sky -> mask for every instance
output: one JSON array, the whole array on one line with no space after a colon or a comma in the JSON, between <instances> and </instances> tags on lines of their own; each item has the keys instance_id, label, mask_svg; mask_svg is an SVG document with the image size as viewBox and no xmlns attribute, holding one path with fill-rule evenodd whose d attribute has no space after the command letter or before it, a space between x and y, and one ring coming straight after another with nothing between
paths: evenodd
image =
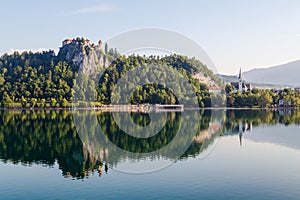
<instances>
[{"instance_id":1,"label":"sky","mask_svg":"<svg viewBox=\"0 0 300 200\"><path fill-rule=\"evenodd\" d=\"M50 1L32 0L23 1L9 0L1 2L0 11L0 37L0 54L17 50L28 50L53 49L57 52L63 39L76 37L78 36L88 38L95 43L100 39L107 40L121 33L139 28L152 27L171 30L184 35L197 43L204 49L216 66L218 73L227 74L238 74L240 68L245 71L255 68L275 66L300 59L300 0L187 0L183 1L175 0L153 0L149 1L135 0L108 0L103 1L97 0L54 0Z\"/></svg>"}]
</instances>

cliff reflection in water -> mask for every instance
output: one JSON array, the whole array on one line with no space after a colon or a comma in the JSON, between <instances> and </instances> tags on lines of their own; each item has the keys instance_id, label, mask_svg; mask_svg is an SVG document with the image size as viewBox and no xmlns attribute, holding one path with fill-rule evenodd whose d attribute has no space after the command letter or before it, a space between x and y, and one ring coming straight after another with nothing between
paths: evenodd
<instances>
[{"instance_id":1,"label":"cliff reflection in water","mask_svg":"<svg viewBox=\"0 0 300 200\"><path fill-rule=\"evenodd\" d=\"M97 172L101 176L103 172L108 172L108 167L113 167L126 158L110 153L115 150L107 146L101 146L101 143L94 146L90 141L90 137L97 137L97 135L90 136L88 141L78 136L74 121L72 112L64 110L56 111L48 111L40 110L38 111L0 111L0 158L3 163L9 162L14 164L21 163L26 165L37 164L52 166L57 162L62 172L63 176L77 178L83 178L88 176L92 172ZM270 125L283 124L287 126L291 124L300 125L300 112L297 110L275 111L259 110L230 110L222 111L216 116L212 115L212 110L201 110L199 123L188 127L197 130L197 135L193 135L193 142L181 157L180 159L184 159L198 156L212 144L216 138L226 135L236 134L241 139L243 133L253 127L264 125ZM181 121L191 119L183 119L181 114L175 112L165 113L167 121L164 127L160 130L159 134L140 140L123 132L113 119L112 113L96 112L97 122L106 133L108 139L119 147L128 151L135 152L151 152L169 144L175 136ZM150 121L147 114L137 113L132 113L131 116L134 122L142 127L148 125ZM188 129L184 129L187 133L187 138L181 138L183 144L189 141ZM175 159L175 155L162 155L162 157L169 156L169 159ZM89 115L89 111L80 112L81 115ZM90 154L91 150L91 147L98 154ZM187 117L192 117L195 115L191 114ZM171 146L175 149L179 147ZM132 158L137 160L142 158Z\"/></svg>"}]
</instances>

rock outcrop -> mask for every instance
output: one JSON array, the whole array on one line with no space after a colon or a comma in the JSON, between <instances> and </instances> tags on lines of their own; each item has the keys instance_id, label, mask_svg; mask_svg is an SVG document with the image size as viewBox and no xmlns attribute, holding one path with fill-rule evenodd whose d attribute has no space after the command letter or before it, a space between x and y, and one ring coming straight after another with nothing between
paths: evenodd
<instances>
[{"instance_id":1,"label":"rock outcrop","mask_svg":"<svg viewBox=\"0 0 300 200\"><path fill-rule=\"evenodd\" d=\"M76 66L77 67L84 73L89 74L94 73L96 68L98 67L102 67L104 68L108 66L109 62L107 57L102 48L102 43L101 39L98 43L98 45L92 44L86 39L80 38L76 38L78 39L67 40L63 41L63 45L60 49L59 54L58 52L58 57L65 60L69 63Z\"/></svg>"}]
</instances>

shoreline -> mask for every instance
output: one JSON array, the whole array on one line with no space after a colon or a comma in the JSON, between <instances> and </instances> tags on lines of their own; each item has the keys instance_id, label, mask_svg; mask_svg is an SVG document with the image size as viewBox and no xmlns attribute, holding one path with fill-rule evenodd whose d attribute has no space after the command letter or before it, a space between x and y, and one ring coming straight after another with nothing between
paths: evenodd
<instances>
[{"instance_id":1,"label":"shoreline","mask_svg":"<svg viewBox=\"0 0 300 200\"><path fill-rule=\"evenodd\" d=\"M282 107L266 108L262 108L254 107L256 108L244 107L204 107L206 108L198 107L191 108L175 109L149 109L145 110L141 109L136 109L136 107L132 108L132 106L116 105L114 106L119 106L123 108L124 109L114 109L113 107L106 105L108 106L98 107L76 107L75 109L72 107L65 108L61 107L54 107L38 108L40 107L33 108L29 108L17 107L13 108L9 107L4 107L0 108L0 111L38 111L42 110L47 111L56 111L63 110L70 111L81 110L92 111L113 112L135 112L139 113L152 112L182 112L186 111L205 110L275 110L273 111L280 110L296 110L300 109L299 107Z\"/></svg>"}]
</instances>

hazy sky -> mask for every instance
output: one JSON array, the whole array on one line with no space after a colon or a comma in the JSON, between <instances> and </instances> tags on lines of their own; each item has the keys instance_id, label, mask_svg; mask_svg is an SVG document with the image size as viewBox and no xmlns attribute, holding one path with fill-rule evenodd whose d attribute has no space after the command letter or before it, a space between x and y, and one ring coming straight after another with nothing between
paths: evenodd
<instances>
[{"instance_id":1,"label":"hazy sky","mask_svg":"<svg viewBox=\"0 0 300 200\"><path fill-rule=\"evenodd\" d=\"M47 1L35 0L21 1L11 0L1 2L0 11L1 25L0 54L14 50L20 50L29 49L36 50L40 48L44 48L57 50L63 39L81 36L86 37L95 42L99 39L106 40L125 31L146 27L157 27L176 31L196 41L208 54L216 65L219 73L236 74L241 66L244 71L256 67L266 67L281 64L300 59L300 0L294 0L187 0L183 1L169 0L153 0L149 1L135 0L121 1L108 0L104 1L96 0L57 0Z\"/></svg>"}]
</instances>

